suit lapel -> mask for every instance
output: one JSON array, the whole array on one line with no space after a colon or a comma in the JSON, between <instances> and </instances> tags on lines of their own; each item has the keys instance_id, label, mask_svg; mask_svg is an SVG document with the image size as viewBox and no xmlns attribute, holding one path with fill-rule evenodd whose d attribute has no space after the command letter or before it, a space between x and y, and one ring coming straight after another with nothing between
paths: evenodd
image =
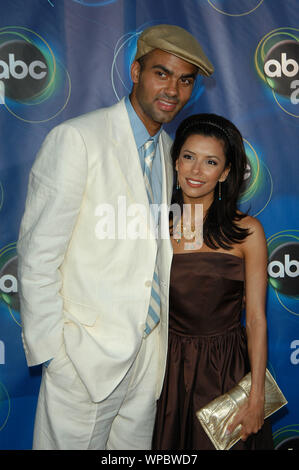
<instances>
[{"instance_id":1,"label":"suit lapel","mask_svg":"<svg viewBox=\"0 0 299 470\"><path fill-rule=\"evenodd\" d=\"M169 215L168 211L171 201L173 181L173 170L171 161L170 156L170 145L167 141L168 137L162 131L159 142L161 159L162 181L162 201L160 215L161 213L160 222L160 234L162 238L169 238Z\"/></svg>"},{"instance_id":2,"label":"suit lapel","mask_svg":"<svg viewBox=\"0 0 299 470\"><path fill-rule=\"evenodd\" d=\"M127 195L130 199L129 203L138 203L143 204L147 207L149 206L148 199L144 183L142 171L140 164L139 157L129 119L123 99L112 108L111 109L110 117L112 138L115 142L115 151L114 153L126 183L126 189Z\"/></svg>"},{"instance_id":3,"label":"suit lapel","mask_svg":"<svg viewBox=\"0 0 299 470\"><path fill-rule=\"evenodd\" d=\"M109 115L111 134L111 139L115 144L114 154L116 158L125 182L127 199L127 204L139 204L146 208L147 217L149 217L149 203L141 167L139 157L125 104L124 99L111 108ZM162 181L162 204L166 205L170 204L172 191L173 177L173 172L169 152L170 145L167 142L168 137L162 132L159 139L159 146L161 159Z\"/></svg>"},{"instance_id":4,"label":"suit lapel","mask_svg":"<svg viewBox=\"0 0 299 470\"><path fill-rule=\"evenodd\" d=\"M123 99L111 109L110 117L112 137L116 146L114 150L114 154L116 158L124 179L127 202L127 209L131 203L134 211L137 218L136 210L147 228L147 236L151 239L156 240L154 224L150 222L151 214L148 197L145 185L138 152L125 104Z\"/></svg>"},{"instance_id":5,"label":"suit lapel","mask_svg":"<svg viewBox=\"0 0 299 470\"><path fill-rule=\"evenodd\" d=\"M170 156L169 151L170 153L170 148L169 144L167 145L165 136L162 131L160 138L159 145L161 158L162 172L162 203L166 204L170 204L171 201L173 180L173 170Z\"/></svg>"}]
</instances>

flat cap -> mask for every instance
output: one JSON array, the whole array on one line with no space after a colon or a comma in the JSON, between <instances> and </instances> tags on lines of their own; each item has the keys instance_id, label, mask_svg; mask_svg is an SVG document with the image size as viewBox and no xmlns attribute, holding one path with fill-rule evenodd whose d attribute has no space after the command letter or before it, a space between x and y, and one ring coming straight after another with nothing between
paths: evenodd
<instances>
[{"instance_id":1,"label":"flat cap","mask_svg":"<svg viewBox=\"0 0 299 470\"><path fill-rule=\"evenodd\" d=\"M155 49L159 49L172 54L188 62L193 64L199 68L199 73L205 76L210 76L215 69L203 51L201 46L195 38L186 30L178 26L173 25L161 24L145 29L140 35L137 42L137 52L134 60L136 60Z\"/></svg>"}]
</instances>

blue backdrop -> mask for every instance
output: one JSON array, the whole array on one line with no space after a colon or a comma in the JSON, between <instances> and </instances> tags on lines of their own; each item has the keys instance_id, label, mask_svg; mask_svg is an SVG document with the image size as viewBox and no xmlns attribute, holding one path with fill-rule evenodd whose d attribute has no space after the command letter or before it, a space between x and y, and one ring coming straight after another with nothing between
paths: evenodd
<instances>
[{"instance_id":1,"label":"blue backdrop","mask_svg":"<svg viewBox=\"0 0 299 470\"><path fill-rule=\"evenodd\" d=\"M196 36L215 67L213 78L199 80L190 103L167 129L172 136L180 120L193 112L212 112L221 114L232 120L243 133L248 161L248 170L240 203L241 210L250 208L250 213L258 217L264 226L269 248L269 281L267 311L269 344L269 368L287 397L288 405L273 417L273 434L276 448L298 448L299 439L298 380L299 363L298 260L298 182L299 66L299 0L27 0L0 0L0 449L31 449L33 422L40 380L40 367L27 369L22 346L18 294L16 244L27 188L28 175L38 149L49 130L64 120L100 107L115 103L131 90L129 71L138 35L145 27L160 23L169 23L184 27Z\"/></svg>"}]
</instances>

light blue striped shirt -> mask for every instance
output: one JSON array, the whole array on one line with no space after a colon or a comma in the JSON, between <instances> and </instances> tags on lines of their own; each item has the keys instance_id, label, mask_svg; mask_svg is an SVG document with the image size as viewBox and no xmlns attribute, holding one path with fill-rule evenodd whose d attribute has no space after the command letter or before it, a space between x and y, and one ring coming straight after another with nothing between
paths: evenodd
<instances>
[{"instance_id":1,"label":"light blue striped shirt","mask_svg":"<svg viewBox=\"0 0 299 470\"><path fill-rule=\"evenodd\" d=\"M141 150L141 148L150 137L149 133L135 111L132 105L128 96L125 99L126 108L128 113L130 122L138 151L139 155L142 172L144 173L144 167L145 165L143 156ZM153 161L152 172L152 186L154 201L157 204L161 204L162 196L162 181L161 158L159 149L158 140L159 136L162 129L161 129L152 137L156 145L156 151L155 156Z\"/></svg>"}]
</instances>

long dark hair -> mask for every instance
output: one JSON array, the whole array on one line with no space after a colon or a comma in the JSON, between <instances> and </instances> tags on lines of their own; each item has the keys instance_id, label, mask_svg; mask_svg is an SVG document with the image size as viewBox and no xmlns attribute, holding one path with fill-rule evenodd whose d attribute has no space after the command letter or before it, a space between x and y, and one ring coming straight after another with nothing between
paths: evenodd
<instances>
[{"instance_id":1,"label":"long dark hair","mask_svg":"<svg viewBox=\"0 0 299 470\"><path fill-rule=\"evenodd\" d=\"M221 183L221 200L218 200L218 185L216 185L214 192L214 199L206 214L203 229L203 239L205 244L212 249L231 249L234 243L241 243L249 234L248 230L240 227L238 223L241 219L247 215L238 211L237 204L244 178L247 160L242 137L239 131L234 124L225 118L214 114L196 114L189 117L182 121L176 132L171 154L174 168L182 147L188 137L192 135L200 135L217 138L223 142L226 161L225 168L229 167L230 170L226 180ZM177 174L175 174L175 181L172 204L179 204L183 210L183 195L181 189L176 189Z\"/></svg>"}]
</instances>

